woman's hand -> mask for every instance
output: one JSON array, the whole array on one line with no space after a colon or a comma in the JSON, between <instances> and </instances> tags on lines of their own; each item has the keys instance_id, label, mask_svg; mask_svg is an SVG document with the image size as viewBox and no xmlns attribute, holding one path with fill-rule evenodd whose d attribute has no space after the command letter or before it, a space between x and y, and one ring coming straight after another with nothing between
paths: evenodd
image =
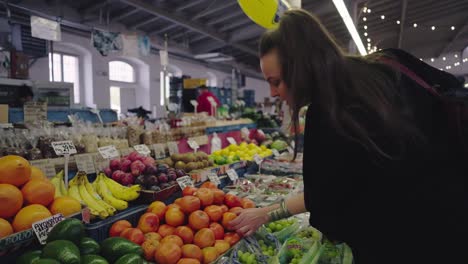
<instances>
[{"instance_id":1,"label":"woman's hand","mask_svg":"<svg viewBox=\"0 0 468 264\"><path fill-rule=\"evenodd\" d=\"M236 231L238 235L243 236L249 236L255 232L256 232L259 227L269 221L269 215L268 217L269 208L248 208L250 209L245 209L237 213L239 215L234 219L229 224L230 229Z\"/></svg>"}]
</instances>

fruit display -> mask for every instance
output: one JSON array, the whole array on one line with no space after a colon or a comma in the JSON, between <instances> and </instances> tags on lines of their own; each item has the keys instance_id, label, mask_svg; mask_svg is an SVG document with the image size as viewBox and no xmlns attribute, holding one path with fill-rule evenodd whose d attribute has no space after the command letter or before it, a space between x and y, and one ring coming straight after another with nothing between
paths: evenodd
<instances>
[{"instance_id":1,"label":"fruit display","mask_svg":"<svg viewBox=\"0 0 468 264\"><path fill-rule=\"evenodd\" d=\"M116 210L125 210L128 206L128 202L135 200L139 197L139 192L141 189L141 185L135 185L128 187L122 185L108 178L102 173L98 174L96 179L91 185L85 172L79 172L69 183L68 195L80 202L88 206L92 217L97 217L101 219L104 219L115 214Z\"/></svg>"},{"instance_id":2,"label":"fruit display","mask_svg":"<svg viewBox=\"0 0 468 264\"><path fill-rule=\"evenodd\" d=\"M23 253L15 262L20 264L31 263L53 263L88 264L92 263L101 264L116 263L120 264L135 263L143 263L143 251L140 246L126 239L118 237L107 238L99 244L98 242L91 238L86 236L84 225L77 219L70 218L62 221L53 227L47 238L47 243L40 249Z\"/></svg>"},{"instance_id":3,"label":"fruit display","mask_svg":"<svg viewBox=\"0 0 468 264\"><path fill-rule=\"evenodd\" d=\"M242 160L249 161L253 161L256 154L263 158L267 157L272 155L272 151L265 146L258 146L252 143L248 144L244 142L237 145L233 144L221 150L214 151L212 155L210 156L214 163L218 165L230 164L237 161Z\"/></svg>"},{"instance_id":4,"label":"fruit display","mask_svg":"<svg viewBox=\"0 0 468 264\"><path fill-rule=\"evenodd\" d=\"M140 217L137 226L132 226L129 222L123 221L114 222L108 234L112 237L122 237L142 246L144 258L149 261L154 261L159 264L180 263L210 263L226 252L241 239L238 235L229 229L229 222L238 216L232 211L255 207L252 201L228 194L209 184L204 184L210 188L203 187L199 188L187 187L183 190L183 197L177 199L174 203L167 205L160 201L155 201L148 207L147 212Z\"/></svg>"},{"instance_id":5,"label":"fruit display","mask_svg":"<svg viewBox=\"0 0 468 264\"><path fill-rule=\"evenodd\" d=\"M239 261L243 264L256 264L258 263L256 259L256 255L254 253L244 252L240 250L238 252L238 257Z\"/></svg>"},{"instance_id":6,"label":"fruit display","mask_svg":"<svg viewBox=\"0 0 468 264\"><path fill-rule=\"evenodd\" d=\"M81 211L81 204L76 200L71 197L60 194L60 178L63 183L63 172L59 172L52 180L48 180L40 169L30 165L28 161L19 156L10 155L0 158L0 239L31 228L33 223L49 217L54 214L61 213L65 216L71 215Z\"/></svg>"},{"instance_id":7,"label":"fruit display","mask_svg":"<svg viewBox=\"0 0 468 264\"><path fill-rule=\"evenodd\" d=\"M209 159L209 156L205 153L200 151L195 153L175 154L171 155L170 159L172 160L173 165L176 169L180 169L189 172L207 168L212 166L214 165L213 161Z\"/></svg>"},{"instance_id":8,"label":"fruit display","mask_svg":"<svg viewBox=\"0 0 468 264\"><path fill-rule=\"evenodd\" d=\"M114 181L125 186L130 186L134 184L141 186L144 190L158 191L176 185L176 179L186 175L184 169L172 167L174 163L171 158L163 160L156 161L152 157L148 157L138 154L138 152L131 152L130 154L119 159L114 159L109 162L109 167L104 169L105 174Z\"/></svg>"}]
</instances>

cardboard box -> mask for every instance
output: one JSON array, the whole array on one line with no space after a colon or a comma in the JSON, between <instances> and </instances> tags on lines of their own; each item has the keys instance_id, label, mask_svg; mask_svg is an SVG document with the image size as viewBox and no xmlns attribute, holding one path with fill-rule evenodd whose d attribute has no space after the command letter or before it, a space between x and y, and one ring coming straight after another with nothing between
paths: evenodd
<instances>
[{"instance_id":1,"label":"cardboard box","mask_svg":"<svg viewBox=\"0 0 468 264\"><path fill-rule=\"evenodd\" d=\"M9 121L8 119L9 109L8 105L4 104L0 104L0 123L10 123L7 121Z\"/></svg>"}]
</instances>

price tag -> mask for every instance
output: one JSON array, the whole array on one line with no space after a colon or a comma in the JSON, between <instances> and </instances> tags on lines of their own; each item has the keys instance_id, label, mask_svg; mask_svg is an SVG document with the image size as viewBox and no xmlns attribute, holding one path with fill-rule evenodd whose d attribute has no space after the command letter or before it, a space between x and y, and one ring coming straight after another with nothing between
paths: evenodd
<instances>
[{"instance_id":1,"label":"price tag","mask_svg":"<svg viewBox=\"0 0 468 264\"><path fill-rule=\"evenodd\" d=\"M235 145L237 145L237 143L233 137L228 137L226 138L229 143Z\"/></svg>"},{"instance_id":2,"label":"price tag","mask_svg":"<svg viewBox=\"0 0 468 264\"><path fill-rule=\"evenodd\" d=\"M85 207L82 211L81 213L82 217L82 221L87 224L91 223L90 222L91 213L89 208L87 207Z\"/></svg>"},{"instance_id":3,"label":"price tag","mask_svg":"<svg viewBox=\"0 0 468 264\"><path fill-rule=\"evenodd\" d=\"M104 159L111 159L119 157L119 153L115 146L113 145L107 145L109 146L99 147L98 150L99 152Z\"/></svg>"},{"instance_id":4,"label":"price tag","mask_svg":"<svg viewBox=\"0 0 468 264\"><path fill-rule=\"evenodd\" d=\"M194 186L192 179L191 180L190 176L182 176L184 177L177 178L177 182L182 190L186 189L184 188L189 186L191 187L195 187Z\"/></svg>"},{"instance_id":5,"label":"price tag","mask_svg":"<svg viewBox=\"0 0 468 264\"><path fill-rule=\"evenodd\" d=\"M151 153L150 149L144 144L139 144L141 145L136 145L133 147L138 153L142 155L147 156Z\"/></svg>"},{"instance_id":6,"label":"price tag","mask_svg":"<svg viewBox=\"0 0 468 264\"><path fill-rule=\"evenodd\" d=\"M155 155L156 159L162 159L166 157L165 148L164 144L155 144L154 143L153 148Z\"/></svg>"},{"instance_id":7,"label":"price tag","mask_svg":"<svg viewBox=\"0 0 468 264\"><path fill-rule=\"evenodd\" d=\"M255 154L254 157L254 161L259 165L263 162L263 158L261 157L257 154Z\"/></svg>"},{"instance_id":8,"label":"price tag","mask_svg":"<svg viewBox=\"0 0 468 264\"><path fill-rule=\"evenodd\" d=\"M190 148L192 148L195 152L198 148L199 150L199 145L196 141L192 140L188 140L187 143L189 144Z\"/></svg>"},{"instance_id":9,"label":"price tag","mask_svg":"<svg viewBox=\"0 0 468 264\"><path fill-rule=\"evenodd\" d=\"M82 155L78 155L74 156L78 171L85 171L87 175L88 174L92 174L97 172L96 171L92 157L92 155L90 154L80 154Z\"/></svg>"},{"instance_id":10,"label":"price tag","mask_svg":"<svg viewBox=\"0 0 468 264\"><path fill-rule=\"evenodd\" d=\"M292 147L288 147L287 149L290 154L293 154L294 153L294 149Z\"/></svg>"},{"instance_id":11,"label":"price tag","mask_svg":"<svg viewBox=\"0 0 468 264\"><path fill-rule=\"evenodd\" d=\"M243 127L241 130L241 132L244 137L248 137L250 133L249 129L247 127Z\"/></svg>"},{"instance_id":12,"label":"price tag","mask_svg":"<svg viewBox=\"0 0 468 264\"><path fill-rule=\"evenodd\" d=\"M272 152L275 157L281 156L280 155L280 154L278 150L274 149L272 149Z\"/></svg>"},{"instance_id":13,"label":"price tag","mask_svg":"<svg viewBox=\"0 0 468 264\"><path fill-rule=\"evenodd\" d=\"M39 221L32 224L32 228L38 239L41 244L46 244L46 241L49 233L55 225L64 220L65 219L63 215L61 214L57 214L47 218Z\"/></svg>"},{"instance_id":14,"label":"price tag","mask_svg":"<svg viewBox=\"0 0 468 264\"><path fill-rule=\"evenodd\" d=\"M168 142L167 144L169 152L170 155L177 154L179 154L179 151L178 146L176 142Z\"/></svg>"},{"instance_id":15,"label":"price tag","mask_svg":"<svg viewBox=\"0 0 468 264\"><path fill-rule=\"evenodd\" d=\"M231 181L235 181L239 178L237 172L233 169L228 169L226 172Z\"/></svg>"},{"instance_id":16,"label":"price tag","mask_svg":"<svg viewBox=\"0 0 468 264\"><path fill-rule=\"evenodd\" d=\"M72 141L68 140L67 141L63 141L53 142L51 143L54 150L57 156L68 155L77 153L75 146Z\"/></svg>"},{"instance_id":17,"label":"price tag","mask_svg":"<svg viewBox=\"0 0 468 264\"><path fill-rule=\"evenodd\" d=\"M52 163L47 159L44 159L40 160L34 160L30 162L32 166L34 166L40 169L45 174L47 178L51 178L55 176L56 174L55 165Z\"/></svg>"},{"instance_id":18,"label":"price tag","mask_svg":"<svg viewBox=\"0 0 468 264\"><path fill-rule=\"evenodd\" d=\"M121 149L120 152L122 156L126 156L130 154L130 153L134 151L134 148L123 148L125 149Z\"/></svg>"},{"instance_id":19,"label":"price tag","mask_svg":"<svg viewBox=\"0 0 468 264\"><path fill-rule=\"evenodd\" d=\"M215 173L209 173L208 176L208 178L210 181L211 182L217 185L217 186L221 183L219 178L217 174Z\"/></svg>"}]
</instances>

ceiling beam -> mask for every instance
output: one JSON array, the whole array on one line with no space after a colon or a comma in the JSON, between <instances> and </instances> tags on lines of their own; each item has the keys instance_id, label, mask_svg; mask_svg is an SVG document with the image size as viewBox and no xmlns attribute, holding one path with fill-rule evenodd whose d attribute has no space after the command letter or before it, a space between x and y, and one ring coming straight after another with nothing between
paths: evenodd
<instances>
[{"instance_id":1,"label":"ceiling beam","mask_svg":"<svg viewBox=\"0 0 468 264\"><path fill-rule=\"evenodd\" d=\"M249 19L251 18L247 18L243 19L239 19L238 21L232 21L234 22L227 24L229 25L224 26L219 29L222 32L224 32L237 27L243 26L249 24L253 24L254 22Z\"/></svg>"},{"instance_id":2,"label":"ceiling beam","mask_svg":"<svg viewBox=\"0 0 468 264\"><path fill-rule=\"evenodd\" d=\"M234 44L230 43L227 35L216 31L210 28L208 28L199 23L195 21L188 21L183 17L177 14L175 14L167 10L160 8L156 8L152 5L147 3L140 0L119 0L122 2L135 7L135 8L139 8L151 14L162 17L163 19L167 20L172 23L174 23L191 30L207 36L216 40L227 43L235 48L243 51L249 53L257 55L257 53L254 49L248 46L241 44Z\"/></svg>"},{"instance_id":3,"label":"ceiling beam","mask_svg":"<svg viewBox=\"0 0 468 264\"><path fill-rule=\"evenodd\" d=\"M223 47L227 45L226 44L222 42L216 41L212 41L208 43L204 42L192 47L191 48L194 54L201 54L209 52Z\"/></svg>"},{"instance_id":4,"label":"ceiling beam","mask_svg":"<svg viewBox=\"0 0 468 264\"><path fill-rule=\"evenodd\" d=\"M230 42L240 42L244 40L250 39L254 37L258 37L263 31L264 33L264 29L255 24L252 25L247 27L244 27L235 31L230 34Z\"/></svg>"},{"instance_id":5,"label":"ceiling beam","mask_svg":"<svg viewBox=\"0 0 468 264\"><path fill-rule=\"evenodd\" d=\"M241 15L245 13L241 10L237 10L239 11L232 12L228 14L222 15L221 14L218 18L211 20L209 20L206 24L211 26L217 24L235 17Z\"/></svg>"},{"instance_id":6,"label":"ceiling beam","mask_svg":"<svg viewBox=\"0 0 468 264\"><path fill-rule=\"evenodd\" d=\"M79 9L79 12L85 15L91 13L93 13L98 10L106 6L112 2L114 0L100 0L102 1L97 1L93 3L94 4L88 6L81 9Z\"/></svg>"},{"instance_id":7,"label":"ceiling beam","mask_svg":"<svg viewBox=\"0 0 468 264\"><path fill-rule=\"evenodd\" d=\"M466 20L466 22L461 26L457 29L456 28L457 32L455 34L447 44L445 45L444 46L438 54L438 57L448 51L450 51L450 50L453 45L463 34L467 29L468 31L468 20Z\"/></svg>"},{"instance_id":8,"label":"ceiling beam","mask_svg":"<svg viewBox=\"0 0 468 264\"><path fill-rule=\"evenodd\" d=\"M193 32L190 31L185 29L185 30L180 32L180 33L175 34L170 38L175 39L176 39L180 38L184 36L188 36L188 35Z\"/></svg>"},{"instance_id":9,"label":"ceiling beam","mask_svg":"<svg viewBox=\"0 0 468 264\"><path fill-rule=\"evenodd\" d=\"M192 0L190 1L186 4L180 6L175 9L177 10L175 11L180 12L186 9L197 5L205 1L206 0Z\"/></svg>"},{"instance_id":10,"label":"ceiling beam","mask_svg":"<svg viewBox=\"0 0 468 264\"><path fill-rule=\"evenodd\" d=\"M133 29L137 29L143 26L154 22L160 19L160 18L156 16L154 17L153 17L149 19L145 19L144 21L138 22L134 24L129 25L128 27Z\"/></svg>"},{"instance_id":11,"label":"ceiling beam","mask_svg":"<svg viewBox=\"0 0 468 264\"><path fill-rule=\"evenodd\" d=\"M131 7L127 7L129 8L124 8L126 9L122 11L117 13L118 14L111 14L111 22L116 22L121 21L130 16L140 11L140 9Z\"/></svg>"},{"instance_id":12,"label":"ceiling beam","mask_svg":"<svg viewBox=\"0 0 468 264\"><path fill-rule=\"evenodd\" d=\"M171 24L169 25L164 27L158 30L152 31L147 34L151 35L158 35L162 33L167 32L169 30L179 26L178 24Z\"/></svg>"},{"instance_id":13,"label":"ceiling beam","mask_svg":"<svg viewBox=\"0 0 468 264\"><path fill-rule=\"evenodd\" d=\"M217 12L228 8L238 3L236 2L238 1L231 1L228 3L225 2L227 1L219 1L219 2L217 5L210 8L206 10L201 12L193 17L191 20L193 21L209 15L213 14Z\"/></svg>"},{"instance_id":14,"label":"ceiling beam","mask_svg":"<svg viewBox=\"0 0 468 264\"><path fill-rule=\"evenodd\" d=\"M402 48L404 31L405 24L406 20L407 4L407 0L402 0L402 4L400 20L400 28L398 38L398 48Z\"/></svg>"}]
</instances>

